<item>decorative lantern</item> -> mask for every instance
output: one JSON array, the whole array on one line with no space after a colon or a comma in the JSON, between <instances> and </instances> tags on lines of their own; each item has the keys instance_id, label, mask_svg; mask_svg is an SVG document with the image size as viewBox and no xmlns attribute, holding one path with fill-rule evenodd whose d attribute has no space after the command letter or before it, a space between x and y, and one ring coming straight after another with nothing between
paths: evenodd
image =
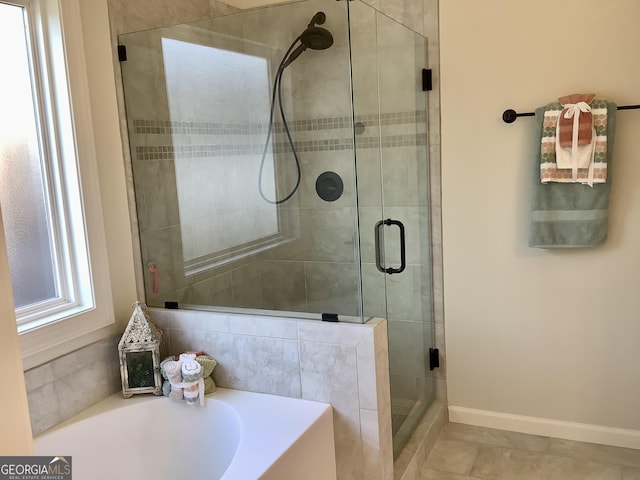
<instances>
[{"instance_id":1,"label":"decorative lantern","mask_svg":"<svg viewBox=\"0 0 640 480\"><path fill-rule=\"evenodd\" d=\"M152 393L156 395L162 395L162 379L160 371L160 347L162 332L153 322L143 308L138 300L134 306L134 310L126 329L118 345L122 383L123 397L128 398L134 394L145 393Z\"/></svg>"}]
</instances>

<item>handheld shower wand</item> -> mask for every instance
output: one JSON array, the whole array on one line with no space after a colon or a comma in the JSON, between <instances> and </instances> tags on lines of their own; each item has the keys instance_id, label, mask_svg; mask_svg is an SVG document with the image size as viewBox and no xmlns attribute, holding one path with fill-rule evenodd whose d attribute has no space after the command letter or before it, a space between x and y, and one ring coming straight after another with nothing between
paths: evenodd
<instances>
[{"instance_id":1,"label":"handheld shower wand","mask_svg":"<svg viewBox=\"0 0 640 480\"><path fill-rule=\"evenodd\" d=\"M299 159L287 122L282 101L281 80L284 70L290 65L307 49L318 50L323 50L332 46L334 40L330 31L316 25L325 23L326 19L324 12L317 12L311 19L307 27L291 44L283 57L275 75L272 94L268 130L260 166L258 184L260 194L265 201L272 204L280 204L286 202L295 194L299 187L301 179L301 172ZM278 97L279 110L282 118L284 128L294 159L297 172L296 182L291 192L281 199L270 200L266 197L262 188L262 179L265 161L268 150L268 146L272 135L276 93ZM297 42L301 43L296 47Z\"/></svg>"}]
</instances>

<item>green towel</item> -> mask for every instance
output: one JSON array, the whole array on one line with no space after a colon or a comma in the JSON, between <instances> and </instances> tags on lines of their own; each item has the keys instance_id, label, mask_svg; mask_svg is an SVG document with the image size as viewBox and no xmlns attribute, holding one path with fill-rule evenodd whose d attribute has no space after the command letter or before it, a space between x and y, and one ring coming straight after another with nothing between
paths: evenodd
<instances>
[{"instance_id":1,"label":"green towel","mask_svg":"<svg viewBox=\"0 0 640 480\"><path fill-rule=\"evenodd\" d=\"M196 357L196 361L201 364L203 369L204 385L204 393L207 394L214 392L216 390L216 386L214 381L211 375L212 375L214 369L217 364L217 361L208 355L201 355Z\"/></svg>"},{"instance_id":2,"label":"green towel","mask_svg":"<svg viewBox=\"0 0 640 480\"><path fill-rule=\"evenodd\" d=\"M542 184L540 178L541 146L540 141L543 131L543 119L546 106L536 110L536 150L533 175L533 194L530 221L529 246L541 248L569 248L588 247L600 245L606 241L608 229L608 208L611 183L613 144L615 133L615 126L617 107L614 103L607 102L607 109L607 171L607 182L590 186L577 183L552 183Z\"/></svg>"}]
</instances>

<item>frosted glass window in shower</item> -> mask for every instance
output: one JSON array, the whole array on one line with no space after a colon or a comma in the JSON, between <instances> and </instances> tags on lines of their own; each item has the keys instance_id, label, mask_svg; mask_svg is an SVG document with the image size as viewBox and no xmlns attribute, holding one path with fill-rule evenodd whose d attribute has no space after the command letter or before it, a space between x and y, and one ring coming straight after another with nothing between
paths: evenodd
<instances>
[{"instance_id":1,"label":"frosted glass window in shower","mask_svg":"<svg viewBox=\"0 0 640 480\"><path fill-rule=\"evenodd\" d=\"M265 141L266 127L270 111L270 88L269 65L267 58L185 41L162 37L162 46L174 157L184 261L186 273L199 271L268 248L280 240L280 224L277 206L266 203L261 197L257 185L257 176ZM273 153L269 150L266 157L263 182L265 193L273 197L275 193ZM216 34L211 34L213 44Z\"/></svg>"}]
</instances>

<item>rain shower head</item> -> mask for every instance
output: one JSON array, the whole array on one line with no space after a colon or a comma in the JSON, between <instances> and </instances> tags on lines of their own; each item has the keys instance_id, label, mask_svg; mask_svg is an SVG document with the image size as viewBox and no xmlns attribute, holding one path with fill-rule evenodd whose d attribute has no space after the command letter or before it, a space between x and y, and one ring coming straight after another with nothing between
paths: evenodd
<instances>
[{"instance_id":1,"label":"rain shower head","mask_svg":"<svg viewBox=\"0 0 640 480\"><path fill-rule=\"evenodd\" d=\"M294 50L291 53L282 64L281 70L283 70L299 57L306 49L319 50L327 49L333 45L334 40L331 32L324 28L315 26L318 24L323 24L326 20L326 15L322 12L317 12L312 18L308 26L300 35L296 41L300 41L301 44Z\"/></svg>"}]
</instances>

